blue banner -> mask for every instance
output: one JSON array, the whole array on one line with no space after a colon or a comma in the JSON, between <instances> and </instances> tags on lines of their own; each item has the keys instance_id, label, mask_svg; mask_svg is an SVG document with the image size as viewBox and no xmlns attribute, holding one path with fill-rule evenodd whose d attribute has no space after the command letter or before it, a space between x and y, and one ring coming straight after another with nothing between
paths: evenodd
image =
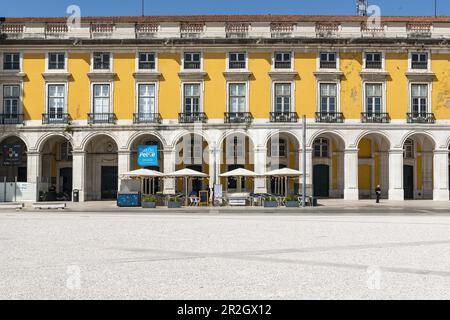
<instances>
[{"instance_id":1,"label":"blue banner","mask_svg":"<svg viewBox=\"0 0 450 320\"><path fill-rule=\"evenodd\" d=\"M138 156L137 160L138 162L138 166L142 167L157 166L158 166L158 149L157 145L152 145L150 146L146 145L144 146L138 146Z\"/></svg>"}]
</instances>

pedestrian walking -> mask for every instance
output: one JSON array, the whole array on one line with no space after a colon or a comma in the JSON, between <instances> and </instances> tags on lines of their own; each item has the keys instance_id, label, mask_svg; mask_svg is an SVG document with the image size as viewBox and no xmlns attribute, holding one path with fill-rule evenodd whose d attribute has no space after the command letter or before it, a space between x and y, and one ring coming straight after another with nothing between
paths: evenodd
<instances>
[{"instance_id":1,"label":"pedestrian walking","mask_svg":"<svg viewBox=\"0 0 450 320\"><path fill-rule=\"evenodd\" d=\"M381 188L380 185L377 185L376 190L375 188L376 198L376 203L380 203L381 192Z\"/></svg>"}]
</instances>

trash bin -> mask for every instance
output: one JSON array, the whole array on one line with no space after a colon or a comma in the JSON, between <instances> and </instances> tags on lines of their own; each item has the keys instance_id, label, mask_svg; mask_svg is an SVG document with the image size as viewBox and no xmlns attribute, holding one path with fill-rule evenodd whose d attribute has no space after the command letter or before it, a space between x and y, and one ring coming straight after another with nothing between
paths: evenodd
<instances>
[{"instance_id":1,"label":"trash bin","mask_svg":"<svg viewBox=\"0 0 450 320\"><path fill-rule=\"evenodd\" d=\"M74 189L73 192L73 202L79 202L79 191L78 189Z\"/></svg>"}]
</instances>

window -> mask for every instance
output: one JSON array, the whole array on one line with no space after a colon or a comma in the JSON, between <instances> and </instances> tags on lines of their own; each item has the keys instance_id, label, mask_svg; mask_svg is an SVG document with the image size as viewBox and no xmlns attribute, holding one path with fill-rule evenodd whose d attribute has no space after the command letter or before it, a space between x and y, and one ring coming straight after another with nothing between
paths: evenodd
<instances>
[{"instance_id":1,"label":"window","mask_svg":"<svg viewBox=\"0 0 450 320\"><path fill-rule=\"evenodd\" d=\"M229 112L233 113L242 112L246 112L246 84L244 83L230 83L229 86Z\"/></svg>"},{"instance_id":2,"label":"window","mask_svg":"<svg viewBox=\"0 0 450 320\"><path fill-rule=\"evenodd\" d=\"M201 54L199 53L185 53L184 56L184 69L201 69Z\"/></svg>"},{"instance_id":3,"label":"window","mask_svg":"<svg viewBox=\"0 0 450 320\"><path fill-rule=\"evenodd\" d=\"M366 53L366 69L382 69L382 54L380 53Z\"/></svg>"},{"instance_id":4,"label":"window","mask_svg":"<svg viewBox=\"0 0 450 320\"><path fill-rule=\"evenodd\" d=\"M185 84L184 87L184 113L190 114L192 113L196 113L200 112L200 84Z\"/></svg>"},{"instance_id":5,"label":"window","mask_svg":"<svg viewBox=\"0 0 450 320\"><path fill-rule=\"evenodd\" d=\"M72 161L72 146L70 142L66 141L66 142L61 143L60 148L60 160L65 161Z\"/></svg>"},{"instance_id":6,"label":"window","mask_svg":"<svg viewBox=\"0 0 450 320\"><path fill-rule=\"evenodd\" d=\"M382 84L366 84L366 112L370 114L374 114L372 113L378 114L382 112Z\"/></svg>"},{"instance_id":7,"label":"window","mask_svg":"<svg viewBox=\"0 0 450 320\"><path fill-rule=\"evenodd\" d=\"M275 86L275 110L273 111L283 113L291 112L291 84L289 83L276 83Z\"/></svg>"},{"instance_id":8,"label":"window","mask_svg":"<svg viewBox=\"0 0 450 320\"><path fill-rule=\"evenodd\" d=\"M273 138L271 141L271 156L274 157L283 157L283 158L287 157L287 144L285 139L281 139Z\"/></svg>"},{"instance_id":9,"label":"window","mask_svg":"<svg viewBox=\"0 0 450 320\"><path fill-rule=\"evenodd\" d=\"M415 117L419 116L423 116L427 113L428 109L428 85L426 84L412 84L411 87L411 112Z\"/></svg>"},{"instance_id":10,"label":"window","mask_svg":"<svg viewBox=\"0 0 450 320\"><path fill-rule=\"evenodd\" d=\"M414 158L414 141L410 139L407 139L404 144L404 158Z\"/></svg>"},{"instance_id":11,"label":"window","mask_svg":"<svg viewBox=\"0 0 450 320\"><path fill-rule=\"evenodd\" d=\"M48 113L50 119L61 119L63 118L65 103L65 84L48 84Z\"/></svg>"},{"instance_id":12,"label":"window","mask_svg":"<svg viewBox=\"0 0 450 320\"><path fill-rule=\"evenodd\" d=\"M51 70L64 70L65 68L65 53L49 53L48 56L48 69Z\"/></svg>"},{"instance_id":13,"label":"window","mask_svg":"<svg viewBox=\"0 0 450 320\"><path fill-rule=\"evenodd\" d=\"M106 114L110 113L110 85L108 84L94 84L93 89L94 93L93 108L93 113L96 114Z\"/></svg>"},{"instance_id":14,"label":"window","mask_svg":"<svg viewBox=\"0 0 450 320\"><path fill-rule=\"evenodd\" d=\"M320 84L320 112L325 113L333 113L337 111L336 103L337 99L337 84L333 83L324 83Z\"/></svg>"},{"instance_id":15,"label":"window","mask_svg":"<svg viewBox=\"0 0 450 320\"><path fill-rule=\"evenodd\" d=\"M156 114L155 105L155 84L138 84L138 111L141 119L147 117L152 117L155 112Z\"/></svg>"},{"instance_id":16,"label":"window","mask_svg":"<svg viewBox=\"0 0 450 320\"><path fill-rule=\"evenodd\" d=\"M138 65L140 70L154 70L156 67L155 58L155 54L153 53L139 53L139 60Z\"/></svg>"},{"instance_id":17,"label":"window","mask_svg":"<svg viewBox=\"0 0 450 320\"><path fill-rule=\"evenodd\" d=\"M412 53L411 56L411 69L428 69L428 54L426 53Z\"/></svg>"},{"instance_id":18,"label":"window","mask_svg":"<svg viewBox=\"0 0 450 320\"><path fill-rule=\"evenodd\" d=\"M95 52L94 55L93 59L94 67L93 65L94 70L110 70L110 60L111 56L110 53L105 53Z\"/></svg>"},{"instance_id":19,"label":"window","mask_svg":"<svg viewBox=\"0 0 450 320\"><path fill-rule=\"evenodd\" d=\"M3 57L3 69L6 70L20 70L20 53L5 53Z\"/></svg>"},{"instance_id":20,"label":"window","mask_svg":"<svg viewBox=\"0 0 450 320\"><path fill-rule=\"evenodd\" d=\"M323 138L319 138L314 141L314 157L325 158L329 157L329 143L328 139Z\"/></svg>"},{"instance_id":21,"label":"window","mask_svg":"<svg viewBox=\"0 0 450 320\"><path fill-rule=\"evenodd\" d=\"M229 53L229 69L246 69L246 54L242 52L238 52L240 53Z\"/></svg>"},{"instance_id":22,"label":"window","mask_svg":"<svg viewBox=\"0 0 450 320\"><path fill-rule=\"evenodd\" d=\"M20 110L19 111L20 97L20 89L19 85L4 85L3 88L3 111L4 117L12 116L13 117L17 117L18 114Z\"/></svg>"},{"instance_id":23,"label":"window","mask_svg":"<svg viewBox=\"0 0 450 320\"><path fill-rule=\"evenodd\" d=\"M275 55L275 69L291 69L291 53L276 52Z\"/></svg>"},{"instance_id":24,"label":"window","mask_svg":"<svg viewBox=\"0 0 450 320\"><path fill-rule=\"evenodd\" d=\"M336 53L321 53L320 56L320 68L323 69L336 69L337 67L337 60Z\"/></svg>"}]
</instances>

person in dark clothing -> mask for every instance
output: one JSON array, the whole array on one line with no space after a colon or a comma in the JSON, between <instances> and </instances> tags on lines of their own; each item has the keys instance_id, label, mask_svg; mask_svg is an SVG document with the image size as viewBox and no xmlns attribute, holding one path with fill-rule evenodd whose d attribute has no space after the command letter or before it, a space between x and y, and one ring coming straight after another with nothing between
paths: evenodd
<instances>
[{"instance_id":1,"label":"person in dark clothing","mask_svg":"<svg viewBox=\"0 0 450 320\"><path fill-rule=\"evenodd\" d=\"M376 190L375 188L376 198L376 203L380 203L381 192L381 188L380 185L377 185Z\"/></svg>"}]
</instances>

